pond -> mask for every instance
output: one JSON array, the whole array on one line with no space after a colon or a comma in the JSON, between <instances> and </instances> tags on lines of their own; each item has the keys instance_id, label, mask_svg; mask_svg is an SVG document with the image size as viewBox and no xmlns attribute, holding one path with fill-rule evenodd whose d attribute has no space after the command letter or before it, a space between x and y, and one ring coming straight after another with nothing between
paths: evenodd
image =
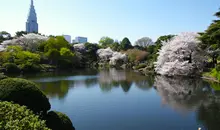
<instances>
[{"instance_id":1,"label":"pond","mask_svg":"<svg viewBox=\"0 0 220 130\"><path fill-rule=\"evenodd\" d=\"M123 70L109 69L111 70L91 71L85 70L67 73L45 74L38 74L30 76L26 76L26 78L37 83L40 87L47 95L50 101L52 107L51 109L65 113L70 117L76 130L196 130L200 127L204 130L215 130L220 129L220 103L218 91L214 91L209 84L201 79L174 78L170 78L159 76L154 77L148 76L143 76L136 72Z\"/></svg>"}]
</instances>

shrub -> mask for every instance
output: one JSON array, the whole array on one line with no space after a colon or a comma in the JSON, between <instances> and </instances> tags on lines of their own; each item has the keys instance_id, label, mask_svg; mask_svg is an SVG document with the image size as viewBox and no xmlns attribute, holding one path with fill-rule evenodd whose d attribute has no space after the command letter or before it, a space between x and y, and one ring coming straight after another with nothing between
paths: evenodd
<instances>
[{"instance_id":1,"label":"shrub","mask_svg":"<svg viewBox=\"0 0 220 130\"><path fill-rule=\"evenodd\" d=\"M13 104L9 102L0 102L0 129L3 130L50 130L50 129L46 127L46 122L39 119L39 116L33 114L33 112L25 107L26 106L21 106L17 104Z\"/></svg>"},{"instance_id":2,"label":"shrub","mask_svg":"<svg viewBox=\"0 0 220 130\"><path fill-rule=\"evenodd\" d=\"M40 72L41 70L40 66L38 65L33 64L29 63L24 64L20 65L21 70L24 72Z\"/></svg>"},{"instance_id":3,"label":"shrub","mask_svg":"<svg viewBox=\"0 0 220 130\"><path fill-rule=\"evenodd\" d=\"M8 79L1 80L0 83L0 100L5 101L12 101L21 105L25 105L26 106L30 109L37 113L44 112L44 113L48 111L50 108L50 104L48 99L41 91L37 86L36 84L30 81L24 79L14 78L6 78Z\"/></svg>"},{"instance_id":4,"label":"shrub","mask_svg":"<svg viewBox=\"0 0 220 130\"><path fill-rule=\"evenodd\" d=\"M46 118L46 122L47 126L53 130L75 130L75 129L72 124L71 119L70 121L69 117L62 113L54 111L50 111L47 115Z\"/></svg>"},{"instance_id":5,"label":"shrub","mask_svg":"<svg viewBox=\"0 0 220 130\"><path fill-rule=\"evenodd\" d=\"M8 77L3 74L0 73L0 80L2 80L8 78Z\"/></svg>"},{"instance_id":6,"label":"shrub","mask_svg":"<svg viewBox=\"0 0 220 130\"><path fill-rule=\"evenodd\" d=\"M139 69L144 68L148 65L144 64L146 63L142 63L138 65L134 68L136 69Z\"/></svg>"},{"instance_id":7,"label":"shrub","mask_svg":"<svg viewBox=\"0 0 220 130\"><path fill-rule=\"evenodd\" d=\"M132 62L140 62L145 60L147 56L147 52L145 51L140 50L136 49L130 49L126 51L126 53L128 56L129 61Z\"/></svg>"},{"instance_id":8,"label":"shrub","mask_svg":"<svg viewBox=\"0 0 220 130\"><path fill-rule=\"evenodd\" d=\"M4 65L3 63L3 68L5 68L7 73L16 73L20 72L20 70L18 66L16 64L12 63L5 63Z\"/></svg>"},{"instance_id":9,"label":"shrub","mask_svg":"<svg viewBox=\"0 0 220 130\"><path fill-rule=\"evenodd\" d=\"M69 69L73 68L73 64L71 60L65 59L60 59L58 62L58 68L65 69Z\"/></svg>"},{"instance_id":10,"label":"shrub","mask_svg":"<svg viewBox=\"0 0 220 130\"><path fill-rule=\"evenodd\" d=\"M215 67L217 71L220 71L220 65L218 65L220 64L216 65L216 67Z\"/></svg>"}]
</instances>

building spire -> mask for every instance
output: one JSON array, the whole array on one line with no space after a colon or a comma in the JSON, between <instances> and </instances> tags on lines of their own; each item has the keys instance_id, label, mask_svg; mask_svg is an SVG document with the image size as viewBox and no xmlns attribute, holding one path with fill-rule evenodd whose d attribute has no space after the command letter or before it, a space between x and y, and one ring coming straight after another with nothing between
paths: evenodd
<instances>
[{"instance_id":1,"label":"building spire","mask_svg":"<svg viewBox=\"0 0 220 130\"><path fill-rule=\"evenodd\" d=\"M31 3L28 16L26 24L26 31L29 33L34 32L38 32L38 29L37 16L35 9L33 0L31 0Z\"/></svg>"},{"instance_id":2,"label":"building spire","mask_svg":"<svg viewBox=\"0 0 220 130\"><path fill-rule=\"evenodd\" d=\"M34 6L34 4L33 0L31 0L31 6Z\"/></svg>"}]
</instances>

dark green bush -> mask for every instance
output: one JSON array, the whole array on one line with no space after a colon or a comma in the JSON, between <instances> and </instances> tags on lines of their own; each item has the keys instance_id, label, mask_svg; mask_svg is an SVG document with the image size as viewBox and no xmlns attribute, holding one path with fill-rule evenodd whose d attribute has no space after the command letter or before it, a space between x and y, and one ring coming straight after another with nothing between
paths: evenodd
<instances>
[{"instance_id":1,"label":"dark green bush","mask_svg":"<svg viewBox=\"0 0 220 130\"><path fill-rule=\"evenodd\" d=\"M2 80L8 78L8 77L3 74L0 73L0 80Z\"/></svg>"},{"instance_id":2,"label":"dark green bush","mask_svg":"<svg viewBox=\"0 0 220 130\"><path fill-rule=\"evenodd\" d=\"M219 65L215 65L217 66L215 67L217 71L220 71L220 64L217 64Z\"/></svg>"},{"instance_id":3,"label":"dark green bush","mask_svg":"<svg viewBox=\"0 0 220 130\"><path fill-rule=\"evenodd\" d=\"M47 126L53 130L75 130L75 129L72 124L71 119L70 121L69 117L62 113L54 111L50 111L47 115L46 118L46 122Z\"/></svg>"},{"instance_id":4,"label":"dark green bush","mask_svg":"<svg viewBox=\"0 0 220 130\"><path fill-rule=\"evenodd\" d=\"M71 60L65 59L61 59L63 60L59 60L58 63L58 68L65 69L69 69L73 68L73 64Z\"/></svg>"},{"instance_id":5,"label":"dark green bush","mask_svg":"<svg viewBox=\"0 0 220 130\"><path fill-rule=\"evenodd\" d=\"M39 117L39 116L33 114L33 112L25 107L26 106L21 106L17 104L13 104L9 102L2 102L1 100L0 105L0 130L50 130L50 129L46 127L46 125L45 121L40 120Z\"/></svg>"},{"instance_id":6,"label":"dark green bush","mask_svg":"<svg viewBox=\"0 0 220 130\"><path fill-rule=\"evenodd\" d=\"M22 64L20 67L23 72L29 72L27 73L33 72L31 73L36 72L40 72L41 70L41 69L39 65L32 64L30 63L25 63L27 64Z\"/></svg>"},{"instance_id":7,"label":"dark green bush","mask_svg":"<svg viewBox=\"0 0 220 130\"><path fill-rule=\"evenodd\" d=\"M42 112L45 113L49 110L50 110L50 104L48 99L41 91L37 86L36 84L30 81L24 79L14 78L8 78L6 79L0 80L0 100L5 101L12 101L21 105L25 105L26 106L30 109L34 111L36 113Z\"/></svg>"},{"instance_id":8,"label":"dark green bush","mask_svg":"<svg viewBox=\"0 0 220 130\"><path fill-rule=\"evenodd\" d=\"M16 64L12 63L5 63L4 65L3 63L3 68L5 68L7 73L19 73L20 71L20 69Z\"/></svg>"}]
</instances>

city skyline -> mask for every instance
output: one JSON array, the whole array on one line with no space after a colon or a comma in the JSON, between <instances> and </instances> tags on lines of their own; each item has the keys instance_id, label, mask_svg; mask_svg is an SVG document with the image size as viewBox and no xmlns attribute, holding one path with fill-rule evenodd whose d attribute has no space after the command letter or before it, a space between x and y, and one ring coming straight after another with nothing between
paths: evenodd
<instances>
[{"instance_id":1,"label":"city skyline","mask_svg":"<svg viewBox=\"0 0 220 130\"><path fill-rule=\"evenodd\" d=\"M215 18L213 15L220 8L220 1L215 0L209 1L202 1L197 0L193 1L189 0L175 2L177 1L167 0L166 2L159 0L136 0L138 1L126 0L117 1L115 0L110 1L93 0L95 1L85 0L66 0L62 1L58 0L36 0L34 1L38 16L39 32L46 35L56 35L67 34L73 36L85 36L89 38L91 42L98 42L102 36L108 36L114 39L121 41L124 37L128 37L133 44L138 39L145 36L152 38L155 41L160 35L176 34L183 32L203 32ZM16 31L26 30L24 25L30 4L30 0L17 1L9 0L1 3L2 7L0 9L2 18L0 26L0 30L7 31L13 35L14 35ZM7 8L11 7L10 10Z\"/></svg>"}]
</instances>

